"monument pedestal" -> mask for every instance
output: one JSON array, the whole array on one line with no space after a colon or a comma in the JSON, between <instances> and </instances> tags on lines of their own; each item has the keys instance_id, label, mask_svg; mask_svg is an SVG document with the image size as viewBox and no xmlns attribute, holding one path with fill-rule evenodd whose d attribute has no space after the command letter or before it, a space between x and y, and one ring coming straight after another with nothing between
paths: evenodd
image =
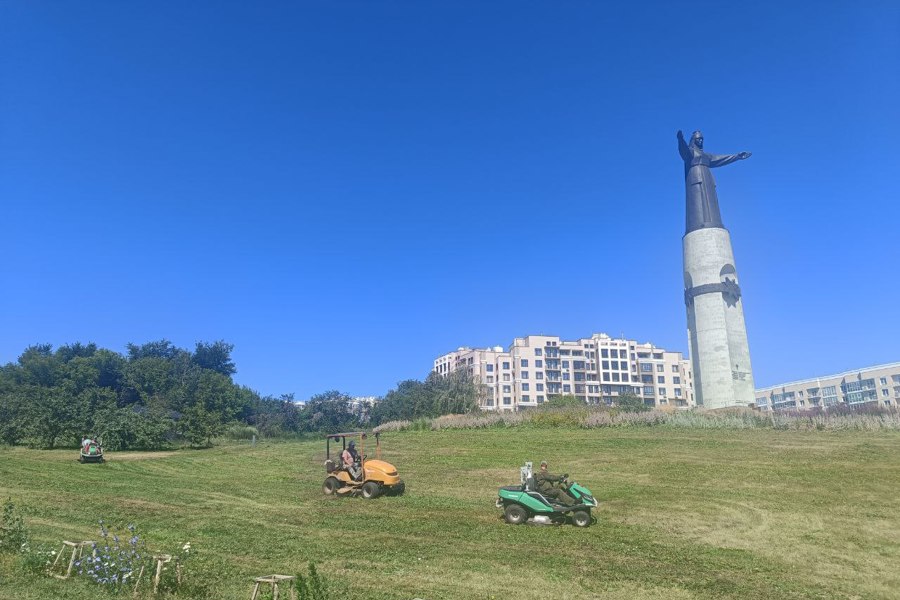
<instances>
[{"instance_id":1,"label":"monument pedestal","mask_svg":"<svg viewBox=\"0 0 900 600\"><path fill-rule=\"evenodd\" d=\"M693 370L695 401L697 405L712 408L749 405L755 401L753 379L740 289L735 267L729 232L721 227L707 227L691 231L683 237L684 278L690 352Z\"/></svg>"}]
</instances>

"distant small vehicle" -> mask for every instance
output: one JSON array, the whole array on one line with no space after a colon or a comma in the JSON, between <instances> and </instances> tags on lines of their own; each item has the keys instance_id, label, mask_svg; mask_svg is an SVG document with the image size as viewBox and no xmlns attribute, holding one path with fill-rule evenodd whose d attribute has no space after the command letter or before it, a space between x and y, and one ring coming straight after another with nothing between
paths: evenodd
<instances>
[{"instance_id":1,"label":"distant small vehicle","mask_svg":"<svg viewBox=\"0 0 900 600\"><path fill-rule=\"evenodd\" d=\"M520 485L503 487L499 489L496 507L504 509L504 518L508 524L520 524L530 521L537 524L564 524L570 516L574 526L587 527L594 521L590 511L600 505L588 489L574 482L568 482L567 492L578 502L572 507L554 503L536 490L531 461L520 468Z\"/></svg>"},{"instance_id":2,"label":"distant small vehicle","mask_svg":"<svg viewBox=\"0 0 900 600\"><path fill-rule=\"evenodd\" d=\"M401 479L395 466L381 460L380 436L376 432L376 458L369 460L364 453L364 444L368 436L365 432L346 432L326 435L326 455L325 468L327 475L323 485L323 492L327 495L359 495L367 499L373 499L383 494L400 495L405 491L405 484ZM341 455L348 445L348 439L359 446L359 477L355 478L343 465ZM331 456L331 442L339 446L334 460Z\"/></svg>"},{"instance_id":3,"label":"distant small vehicle","mask_svg":"<svg viewBox=\"0 0 900 600\"><path fill-rule=\"evenodd\" d=\"M99 438L83 437L81 442L79 462L84 463L101 463L105 462L103 453L101 440Z\"/></svg>"}]
</instances>

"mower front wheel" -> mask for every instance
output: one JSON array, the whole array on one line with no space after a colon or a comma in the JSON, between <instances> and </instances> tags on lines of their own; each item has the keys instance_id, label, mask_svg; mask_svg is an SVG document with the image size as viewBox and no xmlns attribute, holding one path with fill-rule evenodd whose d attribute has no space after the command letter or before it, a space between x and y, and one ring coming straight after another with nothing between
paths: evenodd
<instances>
[{"instance_id":1,"label":"mower front wheel","mask_svg":"<svg viewBox=\"0 0 900 600\"><path fill-rule=\"evenodd\" d=\"M591 516L589 511L581 510L577 510L572 513L573 524L578 527L586 527L590 525L592 520Z\"/></svg>"},{"instance_id":2,"label":"mower front wheel","mask_svg":"<svg viewBox=\"0 0 900 600\"><path fill-rule=\"evenodd\" d=\"M528 512L525 508L518 504L508 504L504 512L506 522L509 524L516 525L525 523L528 518Z\"/></svg>"},{"instance_id":3,"label":"mower front wheel","mask_svg":"<svg viewBox=\"0 0 900 600\"><path fill-rule=\"evenodd\" d=\"M382 486L378 483L374 481L367 481L362 487L362 494L363 498L368 499L373 499L379 496L382 492Z\"/></svg>"},{"instance_id":4,"label":"mower front wheel","mask_svg":"<svg viewBox=\"0 0 900 600\"><path fill-rule=\"evenodd\" d=\"M327 495L334 495L341 486L341 482L335 477L328 477L325 481L323 485L323 492Z\"/></svg>"}]
</instances>

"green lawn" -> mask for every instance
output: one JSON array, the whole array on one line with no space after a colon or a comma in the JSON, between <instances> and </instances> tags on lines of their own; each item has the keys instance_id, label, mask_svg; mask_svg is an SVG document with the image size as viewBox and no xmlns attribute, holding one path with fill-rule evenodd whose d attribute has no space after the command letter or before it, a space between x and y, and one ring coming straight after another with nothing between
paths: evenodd
<instances>
[{"instance_id":1,"label":"green lawn","mask_svg":"<svg viewBox=\"0 0 900 600\"><path fill-rule=\"evenodd\" d=\"M10 496L22 506L33 539L39 544L97 537L96 521L136 524L154 550L172 551L188 540L197 554L189 575L196 583L203 575L215 598L247 599L253 576L275 573L295 574L314 560L343 598L548 598L670 599L897 598L900 593L900 433L794 432L763 430L697 430L656 427L601 429L509 429L385 434L385 459L397 465L407 485L406 496L373 500L322 496L324 442L301 442L219 446L211 450L162 453L110 453L106 465L79 465L76 451L39 451L16 448L0 449L0 499ZM602 502L591 528L505 525L494 505L497 487L518 482L518 467L526 460L545 460L589 487ZM28 576L8 557L0 559L0 598L103 598L95 585Z\"/></svg>"}]
</instances>

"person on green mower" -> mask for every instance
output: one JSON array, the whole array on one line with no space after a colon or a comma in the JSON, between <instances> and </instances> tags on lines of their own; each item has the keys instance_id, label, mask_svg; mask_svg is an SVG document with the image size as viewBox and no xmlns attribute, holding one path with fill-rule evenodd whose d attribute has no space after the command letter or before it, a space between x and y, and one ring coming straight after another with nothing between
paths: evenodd
<instances>
[{"instance_id":1,"label":"person on green mower","mask_svg":"<svg viewBox=\"0 0 900 600\"><path fill-rule=\"evenodd\" d=\"M553 474L548 471L548 465L547 461L541 461L540 470L535 476L535 480L538 491L553 502L566 506L573 506L577 501L567 493L568 486L564 483L568 475L559 476Z\"/></svg>"}]
</instances>

